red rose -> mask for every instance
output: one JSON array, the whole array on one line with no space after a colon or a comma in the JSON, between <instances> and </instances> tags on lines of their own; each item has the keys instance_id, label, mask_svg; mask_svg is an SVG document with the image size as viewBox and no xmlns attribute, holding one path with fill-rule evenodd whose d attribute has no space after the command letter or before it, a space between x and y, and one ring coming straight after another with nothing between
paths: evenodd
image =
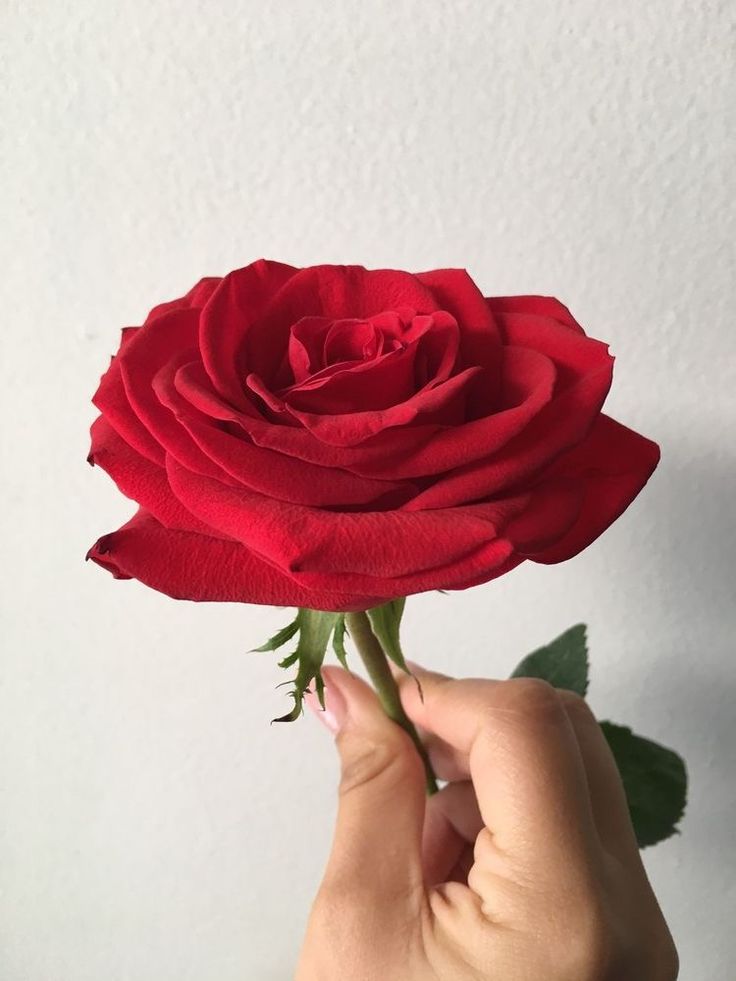
<instances>
[{"instance_id":1,"label":"red rose","mask_svg":"<svg viewBox=\"0 0 736 981\"><path fill-rule=\"evenodd\" d=\"M547 297L484 298L465 271L452 269L415 274L340 266L294 267L262 260L219 279L203 279L185 297L153 308L142 328L128 328L93 400L102 413L93 425L90 461L103 467L140 508L129 523L95 543L88 556L120 578L133 577L176 598L273 604L336 611L365 609L399 596L439 588L460 589L498 577L525 560L556 563L580 552L623 512L653 472L660 454L655 444L600 413L611 382L613 360L605 344L587 337L562 303Z\"/></svg>"}]
</instances>

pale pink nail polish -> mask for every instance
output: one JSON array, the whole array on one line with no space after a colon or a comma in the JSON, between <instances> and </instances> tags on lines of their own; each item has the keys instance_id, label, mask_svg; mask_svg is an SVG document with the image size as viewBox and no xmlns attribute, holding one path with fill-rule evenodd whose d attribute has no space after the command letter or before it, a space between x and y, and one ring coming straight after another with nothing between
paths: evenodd
<instances>
[{"instance_id":1,"label":"pale pink nail polish","mask_svg":"<svg viewBox=\"0 0 736 981\"><path fill-rule=\"evenodd\" d=\"M347 714L347 704L344 696L336 685L325 679L326 683L324 692L325 710L321 706L316 693L310 692L305 696L305 700L321 723L333 734L337 733L341 727Z\"/></svg>"}]
</instances>

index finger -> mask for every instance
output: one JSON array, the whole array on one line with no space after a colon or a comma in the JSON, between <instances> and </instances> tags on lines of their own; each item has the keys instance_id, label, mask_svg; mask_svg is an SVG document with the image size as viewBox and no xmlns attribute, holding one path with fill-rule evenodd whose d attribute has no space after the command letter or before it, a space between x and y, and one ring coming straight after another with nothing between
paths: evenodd
<instances>
[{"instance_id":1,"label":"index finger","mask_svg":"<svg viewBox=\"0 0 736 981\"><path fill-rule=\"evenodd\" d=\"M416 668L424 700L411 677L400 680L402 705L413 722L440 738L460 754L466 755L482 818L499 849L507 854L528 856L535 864L565 862L568 866L574 855L587 867L599 850L584 766L575 734L561 699L553 687L537 679L513 679L505 682L476 679L457 680Z\"/></svg>"}]
</instances>

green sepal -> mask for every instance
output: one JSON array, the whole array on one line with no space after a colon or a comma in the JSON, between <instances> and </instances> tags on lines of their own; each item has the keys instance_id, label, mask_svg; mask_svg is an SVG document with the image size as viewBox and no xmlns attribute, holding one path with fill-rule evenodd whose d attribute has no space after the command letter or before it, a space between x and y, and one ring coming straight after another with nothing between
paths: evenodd
<instances>
[{"instance_id":1,"label":"green sepal","mask_svg":"<svg viewBox=\"0 0 736 981\"><path fill-rule=\"evenodd\" d=\"M324 682L320 672L315 675L315 689L319 703L322 709L325 710L324 688L325 688Z\"/></svg>"},{"instance_id":2,"label":"green sepal","mask_svg":"<svg viewBox=\"0 0 736 981\"><path fill-rule=\"evenodd\" d=\"M294 721L301 715L304 696L313 680L320 704L324 709L324 684L321 674L321 668L331 636L341 614L313 610L306 608L300 608L295 619L296 627L292 634L298 631L299 637L296 650L281 661L281 666L289 666L298 662L297 676L291 682L294 686L290 694L294 701L294 706L290 712L271 721L276 722L287 722Z\"/></svg>"},{"instance_id":3,"label":"green sepal","mask_svg":"<svg viewBox=\"0 0 736 981\"><path fill-rule=\"evenodd\" d=\"M402 597L367 610L373 632L378 639L386 655L400 668L407 673L410 673L404 657L400 642L400 624L406 600Z\"/></svg>"},{"instance_id":4,"label":"green sepal","mask_svg":"<svg viewBox=\"0 0 736 981\"><path fill-rule=\"evenodd\" d=\"M298 615L293 621L278 631L262 645L248 652L269 652L277 649L288 641L299 629L299 620Z\"/></svg>"},{"instance_id":5,"label":"green sepal","mask_svg":"<svg viewBox=\"0 0 736 981\"><path fill-rule=\"evenodd\" d=\"M299 656L298 650L288 655L278 662L278 666L282 668L286 668L292 666L298 660Z\"/></svg>"},{"instance_id":6,"label":"green sepal","mask_svg":"<svg viewBox=\"0 0 736 981\"><path fill-rule=\"evenodd\" d=\"M631 818L640 848L656 844L679 832L677 826L684 813L687 797L687 770L683 759L674 751L633 733L630 728L602 720L600 725L616 761L626 793Z\"/></svg>"},{"instance_id":7,"label":"green sepal","mask_svg":"<svg viewBox=\"0 0 736 981\"><path fill-rule=\"evenodd\" d=\"M347 654L344 641L346 630L345 618L344 614L339 614L335 624L332 640L333 649L342 667L350 671L347 661Z\"/></svg>"},{"instance_id":8,"label":"green sepal","mask_svg":"<svg viewBox=\"0 0 736 981\"><path fill-rule=\"evenodd\" d=\"M370 621L372 630L379 642L386 656L404 672L414 678L421 698L422 692L420 684L407 665L400 641L400 625L406 602L406 597L400 597L366 611Z\"/></svg>"},{"instance_id":9,"label":"green sepal","mask_svg":"<svg viewBox=\"0 0 736 981\"><path fill-rule=\"evenodd\" d=\"M534 651L525 657L516 668L510 677L533 677L545 680L555 687L570 690L582 696L588 692L588 662L586 638L586 624L577 624L567 630L549 644Z\"/></svg>"}]
</instances>

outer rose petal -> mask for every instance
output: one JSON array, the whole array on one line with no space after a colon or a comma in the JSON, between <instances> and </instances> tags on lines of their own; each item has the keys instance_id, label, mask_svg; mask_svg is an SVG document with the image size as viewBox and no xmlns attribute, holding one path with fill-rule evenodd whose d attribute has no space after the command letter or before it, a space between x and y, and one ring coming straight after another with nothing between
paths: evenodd
<instances>
[{"instance_id":1,"label":"outer rose petal","mask_svg":"<svg viewBox=\"0 0 736 981\"><path fill-rule=\"evenodd\" d=\"M203 453L168 408L161 404L156 392L156 378L171 365L196 355L196 346L198 318L195 310L167 312L139 333L120 355L121 377L130 406L141 423L164 451L164 455L172 453L185 467L229 483L227 474Z\"/></svg>"},{"instance_id":2,"label":"outer rose petal","mask_svg":"<svg viewBox=\"0 0 736 981\"><path fill-rule=\"evenodd\" d=\"M202 309L214 291L221 282L221 277L206 277L199 281L182 297L159 304L152 309L147 316L143 325L147 325L159 317L174 310L187 308Z\"/></svg>"},{"instance_id":3,"label":"outer rose petal","mask_svg":"<svg viewBox=\"0 0 736 981\"><path fill-rule=\"evenodd\" d=\"M485 581L505 573L523 560L515 551L516 545L540 547L564 535L578 515L580 492L559 480L555 486L501 500L455 508L418 512L403 511L355 513L331 512L285 504L257 494L236 491L190 473L169 462L169 481L175 494L208 525L238 540L305 588L349 590L359 594L398 596L439 588L465 588L468 584Z\"/></svg>"},{"instance_id":4,"label":"outer rose petal","mask_svg":"<svg viewBox=\"0 0 736 981\"><path fill-rule=\"evenodd\" d=\"M148 586L177 599L200 601L234 602L284 606L299 606L331 611L363 610L382 603L393 597L348 594L327 589L313 591L304 588L238 543L186 532L167 529L142 508L131 520L117 531L102 537L90 550L87 557L120 579L134 578Z\"/></svg>"},{"instance_id":5,"label":"outer rose petal","mask_svg":"<svg viewBox=\"0 0 736 981\"><path fill-rule=\"evenodd\" d=\"M148 460L160 466L164 465L164 451L142 423L130 405L122 380L120 357L140 332L140 327L123 328L118 352L107 371L102 377L97 391L92 401L126 442ZM146 327L172 311L190 309L199 310L204 306L221 280L211 277L202 279L182 297L155 306L149 313L145 321Z\"/></svg>"},{"instance_id":6,"label":"outer rose petal","mask_svg":"<svg viewBox=\"0 0 736 981\"><path fill-rule=\"evenodd\" d=\"M165 470L143 457L117 434L104 417L99 417L91 427L92 445L88 459L91 464L101 466L112 478L121 492L144 507L167 528L203 533L211 535L215 533L186 509L171 491Z\"/></svg>"},{"instance_id":7,"label":"outer rose petal","mask_svg":"<svg viewBox=\"0 0 736 981\"><path fill-rule=\"evenodd\" d=\"M296 577L303 572L320 572L338 578L354 573L388 579L453 565L480 545L500 538L506 523L524 511L528 495L461 508L428 511L350 512L328 511L280 502L261 494L224 486L212 480L192 474L170 459L168 463L169 484L179 500L208 526L236 539Z\"/></svg>"},{"instance_id":8,"label":"outer rose petal","mask_svg":"<svg viewBox=\"0 0 736 981\"><path fill-rule=\"evenodd\" d=\"M126 393L122 378L120 359L120 353L112 359L108 369L101 379L97 390L92 399L93 403L124 440L147 460L160 466L164 464L164 451L141 422L131 406ZM133 334L124 334L120 350L131 343Z\"/></svg>"},{"instance_id":9,"label":"outer rose petal","mask_svg":"<svg viewBox=\"0 0 736 981\"><path fill-rule=\"evenodd\" d=\"M510 313L506 314L499 313L498 318L506 339L506 344L534 350L553 359L556 365L562 388L593 370L604 360L613 365L613 359L608 350L608 345L585 335L551 319L527 314Z\"/></svg>"},{"instance_id":10,"label":"outer rose petal","mask_svg":"<svg viewBox=\"0 0 736 981\"><path fill-rule=\"evenodd\" d=\"M488 298L487 302L492 310L497 313L528 314L552 319L571 328L582 335L584 332L567 307L554 297L533 295L522 295L520 296L496 297Z\"/></svg>"},{"instance_id":11,"label":"outer rose petal","mask_svg":"<svg viewBox=\"0 0 736 981\"><path fill-rule=\"evenodd\" d=\"M660 456L659 447L655 443L602 414L595 423L585 441L555 462L543 479L553 482L561 478L580 482L583 493L580 515L568 533L556 542L541 550L530 550L525 554L534 561L547 564L560 562L577 554L589 545L619 517L643 488L656 467Z\"/></svg>"}]
</instances>

